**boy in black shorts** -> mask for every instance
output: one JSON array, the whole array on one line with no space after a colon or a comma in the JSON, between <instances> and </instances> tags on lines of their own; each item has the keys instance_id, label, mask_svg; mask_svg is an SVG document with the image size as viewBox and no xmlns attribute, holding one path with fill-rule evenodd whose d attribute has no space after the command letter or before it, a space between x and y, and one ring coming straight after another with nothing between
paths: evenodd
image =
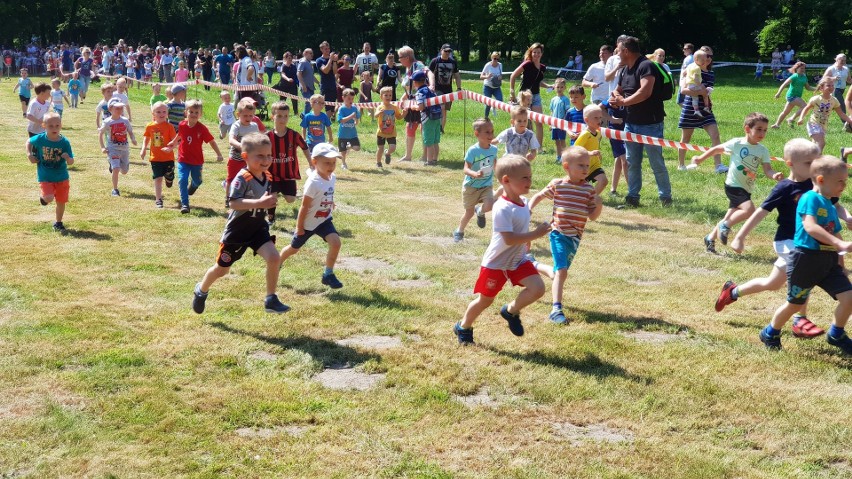
<instances>
[{"instance_id":1,"label":"boy in black shorts","mask_svg":"<svg viewBox=\"0 0 852 479\"><path fill-rule=\"evenodd\" d=\"M272 177L271 191L272 195L282 194L287 204L295 201L297 193L297 180L301 179L300 168L297 156L300 149L309 166L311 163L307 144L301 135L296 131L288 128L288 124L290 113L290 108L285 101L280 101L273 104L271 108L274 124L274 130L266 132L271 143L273 160L269 170ZM267 208L268 221L271 226L275 221L276 207Z\"/></svg>"},{"instance_id":2,"label":"boy in black shorts","mask_svg":"<svg viewBox=\"0 0 852 479\"><path fill-rule=\"evenodd\" d=\"M268 171L272 163L271 146L268 136L258 133L250 133L241 139L241 151L246 164L231 183L229 193L230 211L214 265L208 269L203 278L195 287L192 305L194 311L199 314L203 313L209 289L216 280L228 274L231 265L242 257L246 250L250 248L266 261L266 294L264 305L266 311L272 313L283 313L289 310L289 306L281 303L276 294L280 259L266 221L266 209L275 207L278 197L270 193L271 176Z\"/></svg>"}]
</instances>

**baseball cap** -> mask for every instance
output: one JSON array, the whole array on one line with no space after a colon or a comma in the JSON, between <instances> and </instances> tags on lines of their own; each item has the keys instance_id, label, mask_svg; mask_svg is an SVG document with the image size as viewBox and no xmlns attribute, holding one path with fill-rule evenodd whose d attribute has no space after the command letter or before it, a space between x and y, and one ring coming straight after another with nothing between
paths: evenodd
<instances>
[{"instance_id":1,"label":"baseball cap","mask_svg":"<svg viewBox=\"0 0 852 479\"><path fill-rule=\"evenodd\" d=\"M173 95L181 92L186 91L186 87L184 85L180 84L176 84L171 87L171 92Z\"/></svg>"},{"instance_id":2,"label":"baseball cap","mask_svg":"<svg viewBox=\"0 0 852 479\"><path fill-rule=\"evenodd\" d=\"M330 157L338 158L342 158L342 156L338 149L329 143L320 143L315 145L313 149L311 154L312 158L319 157L332 158Z\"/></svg>"},{"instance_id":3,"label":"baseball cap","mask_svg":"<svg viewBox=\"0 0 852 479\"><path fill-rule=\"evenodd\" d=\"M422 70L420 70L412 74L411 79L412 81L419 82L425 82L427 78L427 74Z\"/></svg>"},{"instance_id":4,"label":"baseball cap","mask_svg":"<svg viewBox=\"0 0 852 479\"><path fill-rule=\"evenodd\" d=\"M452 47L448 44L443 44L441 48L442 52L444 50L452 50Z\"/></svg>"},{"instance_id":5,"label":"baseball cap","mask_svg":"<svg viewBox=\"0 0 852 479\"><path fill-rule=\"evenodd\" d=\"M110 109L114 107L119 106L123 107L126 106L124 102L121 99L117 98L112 98L108 103L108 108Z\"/></svg>"}]
</instances>

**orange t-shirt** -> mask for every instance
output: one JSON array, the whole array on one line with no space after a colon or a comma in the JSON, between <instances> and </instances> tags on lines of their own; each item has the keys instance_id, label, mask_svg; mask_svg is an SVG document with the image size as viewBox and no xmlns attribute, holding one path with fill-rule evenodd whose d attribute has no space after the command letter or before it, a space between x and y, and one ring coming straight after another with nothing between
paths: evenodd
<instances>
[{"instance_id":1,"label":"orange t-shirt","mask_svg":"<svg viewBox=\"0 0 852 479\"><path fill-rule=\"evenodd\" d=\"M152 122L147 125L144 132L144 137L148 138L150 150L150 162L157 162L174 161L174 151L167 152L163 152L162 148L172 141L176 135L174 128L167 120L161 123Z\"/></svg>"}]
</instances>

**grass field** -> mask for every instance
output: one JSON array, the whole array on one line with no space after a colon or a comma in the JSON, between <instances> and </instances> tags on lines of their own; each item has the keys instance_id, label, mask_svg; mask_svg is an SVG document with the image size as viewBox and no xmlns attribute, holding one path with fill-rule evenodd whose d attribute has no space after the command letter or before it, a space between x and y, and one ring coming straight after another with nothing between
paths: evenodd
<instances>
[{"instance_id":1,"label":"grass field","mask_svg":"<svg viewBox=\"0 0 852 479\"><path fill-rule=\"evenodd\" d=\"M338 171L335 222L344 242L337 274L346 287L333 293L319 283L325 246L313 240L281 269L279 295L293 310L279 317L262 312L264 261L247 254L211 291L204 316L190 311L191 290L213 260L224 223L223 194L224 164L209 161L190 216L178 213L177 187L166 192L166 209L155 210L149 168L132 149L130 174L121 178L122 198L113 198L105 162L97 147L92 100L65 113L64 130L76 150L64 237L52 232L53 208L39 206L35 169L24 156L25 126L9 81L0 99L0 237L5 245L0 268L0 477L303 477L842 478L852 476L850 413L852 362L822 340L796 340L785 332L783 353L765 351L756 336L785 296L780 292L748 297L715 314L712 303L725 279L744 280L770 271L773 222L768 220L750 238L745 255L704 253L701 238L726 209L722 180L707 163L697 172L676 172L675 151L667 150L675 201L673 208L660 208L647 164L642 209L616 210L621 198L607 198L599 221L590 223L567 283L568 328L548 323L550 293L523 313L527 336L511 336L495 305L476 324L477 347L459 348L450 329L467 305L490 232L469 226L464 244L452 244L451 234L461 214L461 158L473 140L469 122L482 114L482 106L469 101L452 109L437 168L395 163L379 171L374 164L374 126L368 118L358 128L366 151L352 155L349 171ZM784 104L771 98L777 83L752 84L749 72L720 69L714 97L723 140L740 134L744 115L756 109L774 117ZM534 166L534 190L560 174L549 139ZM142 135L149 93L145 88L131 93L136 133ZM834 303L821 292L812 299L811 318L827 327ZM806 133L802 128L771 130L765 143L777 157L786 140ZM189 96L205 99L205 122L212 128L219 94L192 88ZM278 208L289 216L274 225L281 245L289 239L297 204ZM826 152L852 143L833 118ZM678 139L675 105L669 104L666 138ZM319 381L335 375L362 389L335 389ZM760 179L754 196L759 202L772 187L772 180ZM550 248L541 240L532 245L537 257L548 258ZM518 290L506 289L494 305L510 300ZM509 115L499 114L495 130L507 128ZM548 207L539 207L533 220L545 220ZM696 132L694 143L710 144L705 134ZM480 82L470 80L464 87L479 92Z\"/></svg>"}]
</instances>

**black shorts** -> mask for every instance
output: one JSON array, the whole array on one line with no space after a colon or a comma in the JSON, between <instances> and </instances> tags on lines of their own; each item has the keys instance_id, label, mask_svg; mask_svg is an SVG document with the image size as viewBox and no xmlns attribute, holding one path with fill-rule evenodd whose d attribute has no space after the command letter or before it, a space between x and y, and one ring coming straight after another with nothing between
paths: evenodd
<instances>
[{"instance_id":1,"label":"black shorts","mask_svg":"<svg viewBox=\"0 0 852 479\"><path fill-rule=\"evenodd\" d=\"M229 268L232 264L240 259L248 248L252 249L256 255L258 250L265 244L269 242L275 243L274 237L269 234L268 228L262 228L256 232L254 236L249 241L242 243L221 243L216 257L216 263L220 266Z\"/></svg>"},{"instance_id":2,"label":"black shorts","mask_svg":"<svg viewBox=\"0 0 852 479\"><path fill-rule=\"evenodd\" d=\"M604 170L601 168L599 168L592 172L586 177L586 181L591 182L597 182L596 177L600 175L601 174L605 174Z\"/></svg>"},{"instance_id":3,"label":"black shorts","mask_svg":"<svg viewBox=\"0 0 852 479\"><path fill-rule=\"evenodd\" d=\"M19 95L19 99L21 103L28 104L30 100L30 97L25 97L21 95Z\"/></svg>"},{"instance_id":4,"label":"black shorts","mask_svg":"<svg viewBox=\"0 0 852 479\"><path fill-rule=\"evenodd\" d=\"M174 180L174 176L175 166L174 161L164 161L162 162L151 162L152 173L152 178L155 179L163 177L167 180Z\"/></svg>"},{"instance_id":5,"label":"black shorts","mask_svg":"<svg viewBox=\"0 0 852 479\"><path fill-rule=\"evenodd\" d=\"M358 147L360 148L360 142L358 138L342 139L338 137L338 150L342 152L351 148Z\"/></svg>"},{"instance_id":6,"label":"black shorts","mask_svg":"<svg viewBox=\"0 0 852 479\"><path fill-rule=\"evenodd\" d=\"M814 286L818 286L834 298L841 293L852 290L852 284L849 279L844 273L838 262L838 252L828 251L806 250L797 248L790 254L787 265L788 290L787 301L793 304L805 304Z\"/></svg>"},{"instance_id":7,"label":"black shorts","mask_svg":"<svg viewBox=\"0 0 852 479\"><path fill-rule=\"evenodd\" d=\"M316 235L324 239L331 234L338 234L330 218L329 219L320 224L315 230L306 230L303 235L299 236L294 233L290 246L295 249L299 249L306 243L308 239L314 235Z\"/></svg>"},{"instance_id":8,"label":"black shorts","mask_svg":"<svg viewBox=\"0 0 852 479\"><path fill-rule=\"evenodd\" d=\"M270 188L271 194L280 193L286 196L296 196L297 190L297 184L296 180L281 180L271 182Z\"/></svg>"},{"instance_id":9,"label":"black shorts","mask_svg":"<svg viewBox=\"0 0 852 479\"><path fill-rule=\"evenodd\" d=\"M404 120L405 122L410 123L421 123L421 112L410 109L406 114Z\"/></svg>"},{"instance_id":10,"label":"black shorts","mask_svg":"<svg viewBox=\"0 0 852 479\"><path fill-rule=\"evenodd\" d=\"M751 194L744 189L739 187L733 187L726 184L724 188L727 197L729 201L729 208L732 209L739 207L742 204L748 201L751 201Z\"/></svg>"},{"instance_id":11,"label":"black shorts","mask_svg":"<svg viewBox=\"0 0 852 479\"><path fill-rule=\"evenodd\" d=\"M389 145L396 145L397 141L396 137L387 138L379 136L377 136L377 146L384 146L387 141L388 146Z\"/></svg>"},{"instance_id":12,"label":"black shorts","mask_svg":"<svg viewBox=\"0 0 852 479\"><path fill-rule=\"evenodd\" d=\"M435 89L435 93L438 97L439 96L452 93L452 89L446 90L445 90L437 88ZM441 104L443 106L446 111L450 111L452 107L452 100Z\"/></svg>"}]
</instances>

